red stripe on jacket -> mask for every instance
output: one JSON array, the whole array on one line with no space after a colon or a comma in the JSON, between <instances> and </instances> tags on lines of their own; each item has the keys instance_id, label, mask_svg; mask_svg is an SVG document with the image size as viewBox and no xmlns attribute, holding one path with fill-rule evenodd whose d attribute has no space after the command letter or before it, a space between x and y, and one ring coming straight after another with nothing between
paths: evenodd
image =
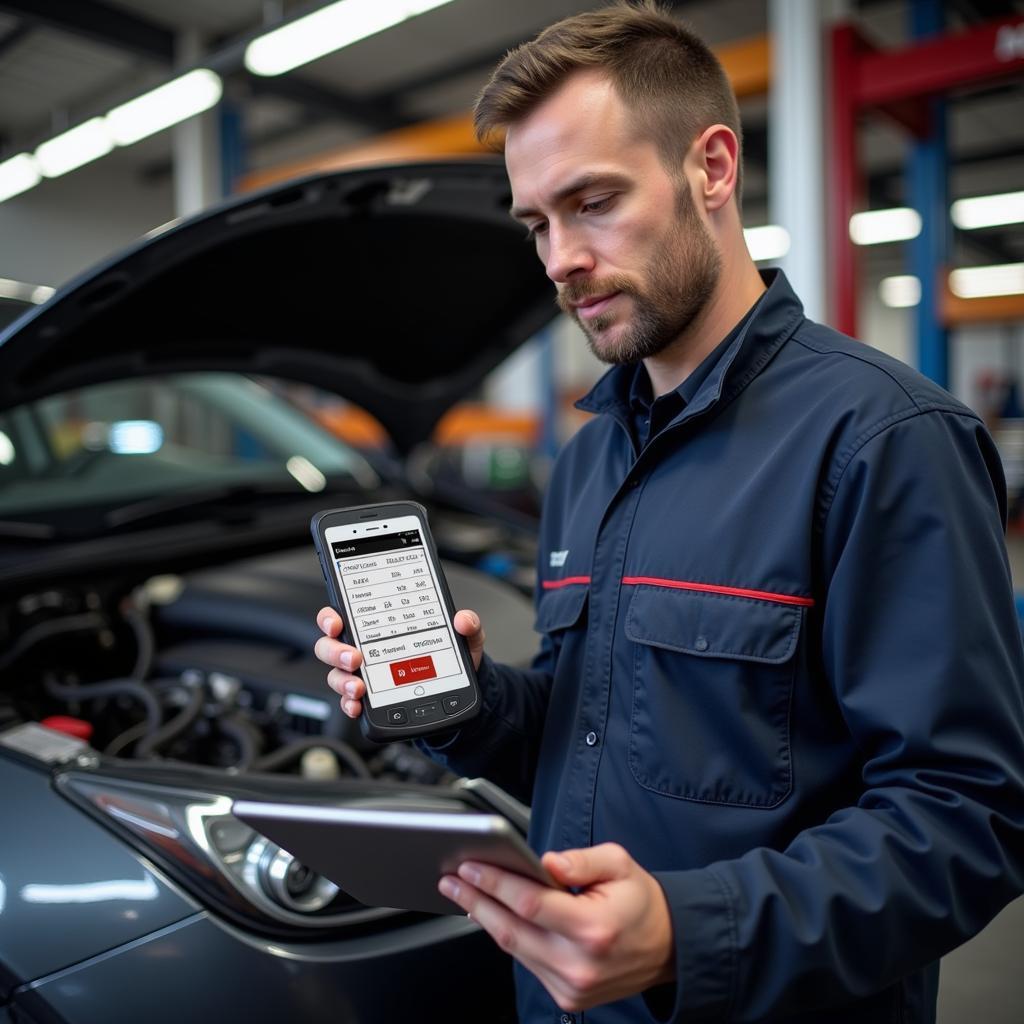
<instances>
[{"instance_id":1,"label":"red stripe on jacket","mask_svg":"<svg viewBox=\"0 0 1024 1024\"><path fill-rule=\"evenodd\" d=\"M622 583L626 585L646 585L735 596L783 604L810 607L815 603L813 598L803 597L757 590L661 578L636 576L622 578Z\"/></svg>"}]
</instances>

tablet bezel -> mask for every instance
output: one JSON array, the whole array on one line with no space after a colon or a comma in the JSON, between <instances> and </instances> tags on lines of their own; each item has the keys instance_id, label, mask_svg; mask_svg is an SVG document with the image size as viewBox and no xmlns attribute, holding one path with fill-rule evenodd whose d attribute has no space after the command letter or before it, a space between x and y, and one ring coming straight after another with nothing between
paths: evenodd
<instances>
[{"instance_id":1,"label":"tablet bezel","mask_svg":"<svg viewBox=\"0 0 1024 1024\"><path fill-rule=\"evenodd\" d=\"M301 863L328 878L353 897L366 905L443 914L461 914L465 911L438 892L437 884L442 874L454 874L459 864L468 859L493 864L561 890L515 827L501 815L472 811L399 808L388 808L385 801L362 800L359 806L322 805L246 799L235 801L231 813L292 854Z\"/></svg>"}]
</instances>

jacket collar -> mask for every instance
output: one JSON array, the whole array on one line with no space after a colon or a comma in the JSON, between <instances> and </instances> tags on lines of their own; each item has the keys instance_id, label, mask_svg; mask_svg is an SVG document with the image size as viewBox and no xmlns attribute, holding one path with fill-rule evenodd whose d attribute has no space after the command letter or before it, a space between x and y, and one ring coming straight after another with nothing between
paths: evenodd
<instances>
[{"instance_id":1,"label":"jacket collar","mask_svg":"<svg viewBox=\"0 0 1024 1024\"><path fill-rule=\"evenodd\" d=\"M720 402L730 400L757 376L791 334L803 317L802 305L782 271L775 269L760 272L767 287L754 314L731 344L674 422L690 418ZM613 366L575 406L581 410L597 414L608 413L620 419L629 416L629 396L635 367L631 365Z\"/></svg>"}]
</instances>

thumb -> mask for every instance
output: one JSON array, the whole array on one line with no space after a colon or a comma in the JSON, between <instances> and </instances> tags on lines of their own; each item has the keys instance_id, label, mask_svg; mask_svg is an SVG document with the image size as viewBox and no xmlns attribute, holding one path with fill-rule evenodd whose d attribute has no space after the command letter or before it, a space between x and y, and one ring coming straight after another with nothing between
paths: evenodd
<instances>
[{"instance_id":1,"label":"thumb","mask_svg":"<svg viewBox=\"0 0 1024 1024\"><path fill-rule=\"evenodd\" d=\"M479 669L480 663L484 648L485 635L480 618L476 613L470 610L461 610L455 614L454 622L455 630L466 639L475 669Z\"/></svg>"},{"instance_id":2,"label":"thumb","mask_svg":"<svg viewBox=\"0 0 1024 1024\"><path fill-rule=\"evenodd\" d=\"M629 872L633 860L622 847L614 843L606 843L595 847L544 853L542 860L543 865L560 884L580 888L623 877Z\"/></svg>"}]
</instances>

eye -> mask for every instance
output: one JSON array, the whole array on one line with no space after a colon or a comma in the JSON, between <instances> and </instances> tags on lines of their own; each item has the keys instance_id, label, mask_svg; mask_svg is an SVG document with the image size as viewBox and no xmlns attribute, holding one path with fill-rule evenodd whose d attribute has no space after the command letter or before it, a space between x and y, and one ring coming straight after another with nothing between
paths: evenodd
<instances>
[{"instance_id":1,"label":"eye","mask_svg":"<svg viewBox=\"0 0 1024 1024\"><path fill-rule=\"evenodd\" d=\"M585 201L581 205L581 211L585 213L598 213L603 212L614 198L613 194L607 195Z\"/></svg>"},{"instance_id":2,"label":"eye","mask_svg":"<svg viewBox=\"0 0 1024 1024\"><path fill-rule=\"evenodd\" d=\"M538 236L547 232L547 222L538 222L537 224L529 226L525 241L529 243L534 242Z\"/></svg>"}]
</instances>

